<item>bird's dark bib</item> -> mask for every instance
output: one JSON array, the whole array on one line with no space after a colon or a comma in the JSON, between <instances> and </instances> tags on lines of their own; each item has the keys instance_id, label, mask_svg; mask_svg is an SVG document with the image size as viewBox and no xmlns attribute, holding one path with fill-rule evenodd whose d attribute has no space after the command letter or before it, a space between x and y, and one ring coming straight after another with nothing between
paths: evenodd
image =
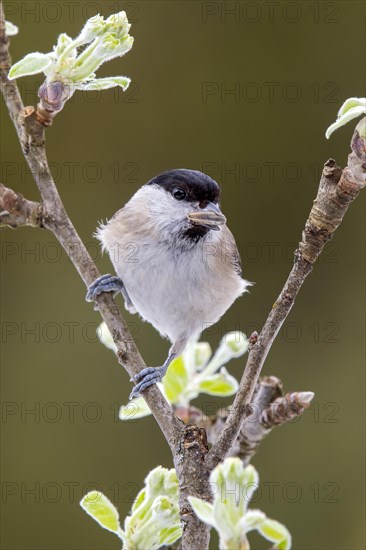
<instances>
[{"instance_id":1,"label":"bird's dark bib","mask_svg":"<svg viewBox=\"0 0 366 550\"><path fill-rule=\"evenodd\" d=\"M210 229L206 227L198 225L194 225L182 233L183 238L184 238L190 241L197 242L203 237L210 231Z\"/></svg>"}]
</instances>

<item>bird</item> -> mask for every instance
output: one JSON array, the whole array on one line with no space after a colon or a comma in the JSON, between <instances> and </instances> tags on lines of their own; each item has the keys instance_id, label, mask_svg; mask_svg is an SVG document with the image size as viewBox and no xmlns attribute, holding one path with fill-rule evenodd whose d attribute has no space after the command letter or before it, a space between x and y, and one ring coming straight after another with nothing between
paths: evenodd
<instances>
[{"instance_id":1,"label":"bird","mask_svg":"<svg viewBox=\"0 0 366 550\"><path fill-rule=\"evenodd\" d=\"M182 354L189 341L198 339L202 331L217 322L239 296L245 292L252 283L242 278L240 255L234 238L226 223L226 219L219 207L220 189L219 184L209 176L197 170L183 169L172 169L157 175L137 190L130 200L109 221L100 224L95 233L103 251L107 251L117 275L106 274L96 279L88 288L86 300L92 303L103 292L122 293L127 311L139 314L142 319L148 322L164 337L170 340L171 345L167 359L162 366L144 368L131 379L135 383L129 399L138 397L146 389L162 379L172 361Z\"/></svg>"}]
</instances>

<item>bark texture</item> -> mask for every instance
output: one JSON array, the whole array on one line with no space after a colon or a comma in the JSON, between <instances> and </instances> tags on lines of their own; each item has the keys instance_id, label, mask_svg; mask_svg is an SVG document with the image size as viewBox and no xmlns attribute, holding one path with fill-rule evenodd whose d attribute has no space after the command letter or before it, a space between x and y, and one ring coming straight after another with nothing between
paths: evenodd
<instances>
[{"instance_id":1,"label":"bark texture","mask_svg":"<svg viewBox=\"0 0 366 550\"><path fill-rule=\"evenodd\" d=\"M152 385L143 395L170 447L179 482L181 515L183 527L182 549L187 550L203 550L209 547L209 527L198 520L188 502L188 495L196 496L208 501L211 499L209 476L213 468L229 454L237 454L246 464L256 451L261 440L273 428L301 414L311 401L311 392L292 393L282 396L280 382L272 376L259 382L260 372L274 340L295 301L296 296L325 244L333 235L349 206L365 183L366 154L364 140L356 130L352 140L352 148L347 167L342 171L332 159L325 164L316 200L306 223L291 272L260 334L252 334L248 359L238 392L230 409L223 411L214 418L198 417L192 408L190 414L194 424L186 424L178 418L157 387ZM0 184L0 225L42 227L51 231L66 251L86 286L90 285L100 274L66 212L48 165L45 146L45 130L71 95L71 90L61 82L46 83L40 87L37 109L32 106L24 107L16 82L7 80L11 62L9 51L9 40L6 36L3 9L0 0L0 88L18 136L24 156L32 172L40 194L40 202L30 201L5 186ZM111 295L103 294L96 300L99 312L110 331L117 348L118 361L131 376L143 369L145 364ZM209 450L208 441L214 445Z\"/></svg>"}]
</instances>

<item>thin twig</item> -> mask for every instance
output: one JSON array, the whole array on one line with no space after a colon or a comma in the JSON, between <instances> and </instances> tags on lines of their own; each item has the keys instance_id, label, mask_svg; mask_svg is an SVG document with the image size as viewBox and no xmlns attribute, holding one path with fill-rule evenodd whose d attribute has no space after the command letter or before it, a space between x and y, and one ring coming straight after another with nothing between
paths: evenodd
<instances>
[{"instance_id":1,"label":"thin twig","mask_svg":"<svg viewBox=\"0 0 366 550\"><path fill-rule=\"evenodd\" d=\"M27 200L19 193L17 193L1 184L0 185L0 226L8 226L14 228L23 226L38 227L43 227L43 204Z\"/></svg>"},{"instance_id":2,"label":"thin twig","mask_svg":"<svg viewBox=\"0 0 366 550\"><path fill-rule=\"evenodd\" d=\"M33 108L23 108L16 82L7 80L7 70L3 69L0 76L2 87L2 91L11 89L11 93L4 93L4 98L18 133L26 144L25 157L30 167L42 198L44 211L43 218L43 225L53 232L66 251L87 286L91 284L100 274L72 224L66 212L49 168L45 148L45 133L44 126L39 121ZM117 346L119 361L126 369L130 376L134 375L145 365L141 356L113 299L110 294L103 294L98 300L99 310L111 333ZM180 423L157 387L143 394L171 446L180 430ZM3 67L9 68L11 64L8 52L8 39L4 33L4 25L0 23L0 58L3 62Z\"/></svg>"},{"instance_id":3,"label":"thin twig","mask_svg":"<svg viewBox=\"0 0 366 550\"><path fill-rule=\"evenodd\" d=\"M41 195L43 209L42 226L52 231L69 256L87 287L100 275L98 270L71 222L63 205L48 164L45 147L45 129L48 125L44 115L44 101L49 100L49 91L41 87L40 95L41 101L37 107L24 107L15 81L9 81L7 77L11 62L8 49L9 40L5 33L5 27L2 6L0 1L0 57L1 63L0 84L3 95L13 122L16 128L25 158L31 170ZM208 450L204 431L194 426L187 426L177 417L157 386L155 385L147 389L143 395L170 447L179 482L181 515L183 527L182 546L184 550L196 550L198 541L201 549L208 548L209 536L209 527L197 519L188 501L188 495L195 495L208 500L212 497L209 482L209 473L204 460ZM145 364L111 295L105 292L97 298L98 309L110 332L117 347L118 360L131 377L143 369ZM62 83L58 83L57 92L63 99L68 94L62 94ZM57 109L55 109L51 118L55 116Z\"/></svg>"},{"instance_id":4,"label":"thin twig","mask_svg":"<svg viewBox=\"0 0 366 550\"><path fill-rule=\"evenodd\" d=\"M24 107L16 82L8 80L7 76L11 65L11 58L9 52L9 39L6 34L5 29L5 20L2 1L0 3L0 88L8 107L9 113L17 131L20 142L23 142L22 128L18 122L19 114Z\"/></svg>"},{"instance_id":5,"label":"thin twig","mask_svg":"<svg viewBox=\"0 0 366 550\"><path fill-rule=\"evenodd\" d=\"M291 310L297 295L317 258L340 224L349 206L365 185L366 156L365 149L365 142L356 129L351 142L352 153L349 155L347 167L342 171L331 158L325 163L317 195L305 226L299 246L295 253L294 265L280 295L274 304L259 336L255 338L250 349L247 362L240 385L224 427L207 456L208 465L210 469L225 459L239 434L245 420L251 413L250 403L264 363L274 341L283 323Z\"/></svg>"},{"instance_id":6,"label":"thin twig","mask_svg":"<svg viewBox=\"0 0 366 550\"><path fill-rule=\"evenodd\" d=\"M283 395L282 384L280 380L273 376L263 377L258 381L251 404L252 414L245 419L239 435L231 449L228 456L240 457L246 467L257 451L262 440L275 428L301 416L309 406L314 396L314 392L293 392ZM218 410L214 415L205 416L200 410L194 407L190 407L187 413L191 422L197 423L206 429L208 442L214 444L226 421L231 407Z\"/></svg>"}]
</instances>

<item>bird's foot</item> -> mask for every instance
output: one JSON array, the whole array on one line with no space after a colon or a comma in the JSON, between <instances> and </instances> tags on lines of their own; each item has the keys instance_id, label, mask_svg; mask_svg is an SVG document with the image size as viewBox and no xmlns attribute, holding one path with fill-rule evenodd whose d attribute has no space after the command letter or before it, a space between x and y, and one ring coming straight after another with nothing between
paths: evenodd
<instances>
[{"instance_id":1,"label":"bird's foot","mask_svg":"<svg viewBox=\"0 0 366 550\"><path fill-rule=\"evenodd\" d=\"M107 274L96 279L88 288L86 296L86 301L90 302L95 301L98 296L104 292L112 292L116 294L124 289L123 281L118 277Z\"/></svg>"},{"instance_id":2,"label":"bird's foot","mask_svg":"<svg viewBox=\"0 0 366 550\"><path fill-rule=\"evenodd\" d=\"M131 381L135 382L136 384L132 391L130 395L130 399L132 399L140 396L141 392L145 390L152 385L157 383L161 381L167 370L167 366L164 365L160 367L149 367L145 368L140 372L132 377Z\"/></svg>"}]
</instances>

